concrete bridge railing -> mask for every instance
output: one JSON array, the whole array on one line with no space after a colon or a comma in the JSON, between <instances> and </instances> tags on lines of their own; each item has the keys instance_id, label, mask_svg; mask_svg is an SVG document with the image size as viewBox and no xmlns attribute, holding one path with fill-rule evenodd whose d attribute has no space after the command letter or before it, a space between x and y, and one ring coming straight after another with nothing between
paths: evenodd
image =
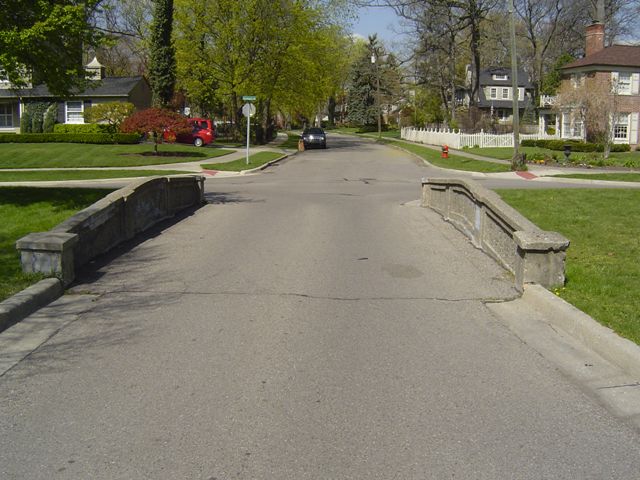
<instances>
[{"instance_id":1,"label":"concrete bridge railing","mask_svg":"<svg viewBox=\"0 0 640 480\"><path fill-rule=\"evenodd\" d=\"M522 291L525 284L534 283L548 288L563 285L565 280L565 256L570 241L558 233L542 230L507 204L495 193L482 187L475 182L456 179L437 179L422 179L422 206L431 208L440 214L468 237L475 246L483 250L514 275L516 288Z\"/></svg>"},{"instance_id":2,"label":"concrete bridge railing","mask_svg":"<svg viewBox=\"0 0 640 480\"><path fill-rule=\"evenodd\" d=\"M77 269L99 255L104 253L121 243L134 237L160 221L170 218L180 211L193 206L201 205L204 201L204 176L156 177L135 182L112 193L66 220L48 232L31 233L17 241L16 246L20 252L23 272L38 272L58 276L66 286L73 281Z\"/></svg>"}]
</instances>

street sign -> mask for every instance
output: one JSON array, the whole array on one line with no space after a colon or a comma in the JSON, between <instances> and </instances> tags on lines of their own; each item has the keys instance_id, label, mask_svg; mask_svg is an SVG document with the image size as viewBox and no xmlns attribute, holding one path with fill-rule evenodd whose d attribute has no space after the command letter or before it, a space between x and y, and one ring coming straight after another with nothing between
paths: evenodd
<instances>
[{"instance_id":1,"label":"street sign","mask_svg":"<svg viewBox=\"0 0 640 480\"><path fill-rule=\"evenodd\" d=\"M245 101L254 101L256 100L256 96L250 95L246 95L248 96L242 96L242 100Z\"/></svg>"},{"instance_id":2,"label":"street sign","mask_svg":"<svg viewBox=\"0 0 640 480\"><path fill-rule=\"evenodd\" d=\"M256 113L256 108L253 104L247 103L243 105L242 110L243 115L248 118L252 116Z\"/></svg>"}]
</instances>

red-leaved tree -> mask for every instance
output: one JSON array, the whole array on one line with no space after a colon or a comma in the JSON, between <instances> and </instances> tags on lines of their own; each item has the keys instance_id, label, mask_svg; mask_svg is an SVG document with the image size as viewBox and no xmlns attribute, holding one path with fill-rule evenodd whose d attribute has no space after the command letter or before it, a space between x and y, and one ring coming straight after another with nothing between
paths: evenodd
<instances>
[{"instance_id":1,"label":"red-leaved tree","mask_svg":"<svg viewBox=\"0 0 640 480\"><path fill-rule=\"evenodd\" d=\"M187 133L191 131L191 127L186 118L179 114L166 109L154 108L149 108L135 113L127 118L121 125L120 130L124 133L138 133L142 135L151 134L154 141L154 153L158 154L158 145L162 138L164 131L170 131L174 135L182 133Z\"/></svg>"}]
</instances>

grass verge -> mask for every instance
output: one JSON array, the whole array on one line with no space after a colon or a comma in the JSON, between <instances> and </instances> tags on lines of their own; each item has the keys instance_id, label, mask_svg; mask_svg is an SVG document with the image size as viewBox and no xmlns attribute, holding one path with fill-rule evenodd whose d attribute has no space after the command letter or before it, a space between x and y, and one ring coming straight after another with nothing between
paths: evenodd
<instances>
[{"instance_id":1,"label":"grass verge","mask_svg":"<svg viewBox=\"0 0 640 480\"><path fill-rule=\"evenodd\" d=\"M510 165L478 160L453 154L449 154L449 158L441 158L441 152L437 150L412 143L385 139L383 143L397 146L418 155L432 165L448 169L467 171L483 172L487 173L504 172L510 171Z\"/></svg>"},{"instance_id":2,"label":"grass verge","mask_svg":"<svg viewBox=\"0 0 640 480\"><path fill-rule=\"evenodd\" d=\"M566 273L567 281L565 287L557 289L555 293L623 336L640 344L640 264L640 190L553 189L549 190L498 190L499 196L543 229L557 231L569 238L571 243L567 253Z\"/></svg>"},{"instance_id":3,"label":"grass verge","mask_svg":"<svg viewBox=\"0 0 640 480\"><path fill-rule=\"evenodd\" d=\"M297 151L298 146L298 142L300 139L300 135L295 134L290 132L286 132L288 137L286 141L282 144L278 146L281 148L290 149L296 149Z\"/></svg>"},{"instance_id":4,"label":"grass verge","mask_svg":"<svg viewBox=\"0 0 640 480\"><path fill-rule=\"evenodd\" d=\"M640 173L599 173L595 174L570 174L552 175L552 177L557 178L566 178L587 179L596 180L615 181L636 182L640 182Z\"/></svg>"},{"instance_id":5,"label":"grass verge","mask_svg":"<svg viewBox=\"0 0 640 480\"><path fill-rule=\"evenodd\" d=\"M187 145L163 144L159 146L159 155L153 155L153 148L152 144L122 145L57 144L53 143L45 144L0 144L0 168L70 168L93 167L119 167L152 165L200 161L204 159L217 157L233 152L229 150L219 148L197 147Z\"/></svg>"},{"instance_id":6,"label":"grass verge","mask_svg":"<svg viewBox=\"0 0 640 480\"><path fill-rule=\"evenodd\" d=\"M595 166L617 166L633 168L640 168L640 151L633 151L631 152L619 152L611 153L608 159L604 159L602 153L592 152L574 152L570 155L569 164L577 165L581 164ZM536 147L520 147L520 152L527 154L527 161L546 160L563 163L564 159L564 152ZM513 155L513 148L474 148L466 149L468 152L493 158L507 160L511 159Z\"/></svg>"},{"instance_id":7,"label":"grass verge","mask_svg":"<svg viewBox=\"0 0 640 480\"><path fill-rule=\"evenodd\" d=\"M0 182L39 181L89 180L94 179L128 178L152 176L160 176L190 173L191 172L168 170L45 170L41 171L0 171Z\"/></svg>"},{"instance_id":8,"label":"grass verge","mask_svg":"<svg viewBox=\"0 0 640 480\"><path fill-rule=\"evenodd\" d=\"M19 255L15 247L15 242L20 238L31 232L47 231L70 216L110 193L110 190L78 189L59 189L16 187L2 187L0 191L0 245L0 301L5 299L43 278L41 274L22 274Z\"/></svg>"},{"instance_id":9,"label":"grass verge","mask_svg":"<svg viewBox=\"0 0 640 480\"><path fill-rule=\"evenodd\" d=\"M206 164L200 165L204 169L222 171L238 171L247 170L259 167L267 163L283 156L283 153L264 151L253 154L249 156L249 163L246 162L246 158L244 158L225 163Z\"/></svg>"}]
</instances>

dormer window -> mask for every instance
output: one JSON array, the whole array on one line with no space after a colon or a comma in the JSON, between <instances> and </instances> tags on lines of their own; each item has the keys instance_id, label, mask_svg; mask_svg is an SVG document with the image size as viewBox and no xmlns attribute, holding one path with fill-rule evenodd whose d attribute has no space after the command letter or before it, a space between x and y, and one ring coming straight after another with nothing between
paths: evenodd
<instances>
[{"instance_id":1,"label":"dormer window","mask_svg":"<svg viewBox=\"0 0 640 480\"><path fill-rule=\"evenodd\" d=\"M493 80L500 81L504 81L508 80L508 75L504 74L493 74L492 77Z\"/></svg>"}]
</instances>

